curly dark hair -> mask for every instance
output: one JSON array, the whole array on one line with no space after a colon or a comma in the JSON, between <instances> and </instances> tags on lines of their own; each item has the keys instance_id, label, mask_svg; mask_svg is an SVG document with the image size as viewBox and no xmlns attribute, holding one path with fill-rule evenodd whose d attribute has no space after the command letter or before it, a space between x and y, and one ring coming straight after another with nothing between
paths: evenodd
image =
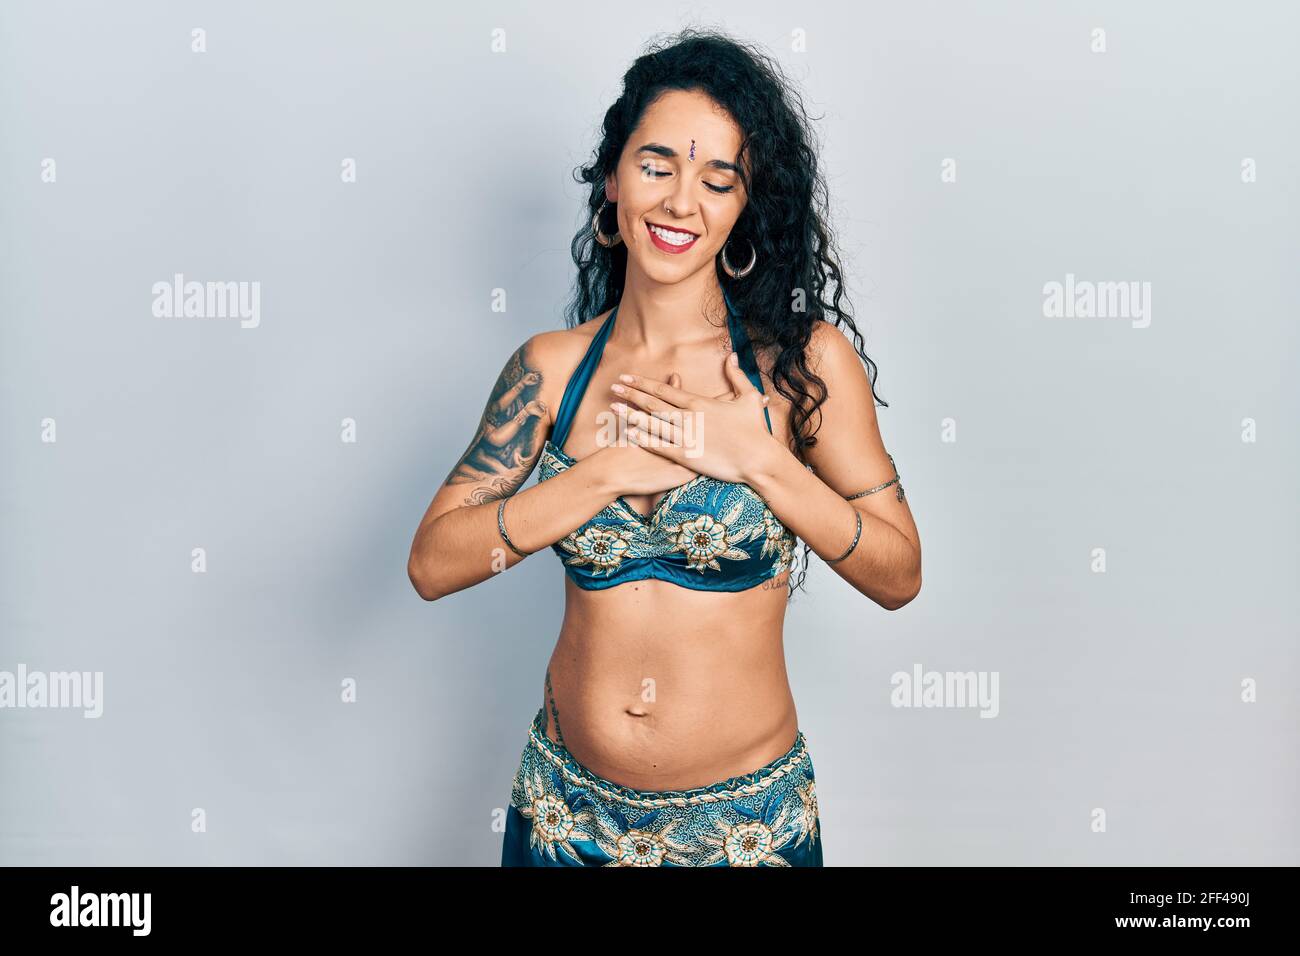
<instances>
[{"instance_id":1,"label":"curly dark hair","mask_svg":"<svg viewBox=\"0 0 1300 956\"><path fill-rule=\"evenodd\" d=\"M828 218L827 194L803 102L776 62L756 47L715 31L690 28L651 43L624 74L622 93L605 114L601 141L590 164L575 170L575 179L591 186L584 224L570 245L577 272L574 293L564 315L570 329L613 307L623 294L627 262L626 244L607 247L595 241L590 222L604 203L605 178L616 169L623 149L647 108L666 90L700 91L724 107L743 135L737 162L748 201L730 235L753 244L759 265L741 280L733 279L716 263L718 281L743 318L755 349L774 348L775 360L770 376L775 388L791 405L789 422L794 453L801 459L817 440L812 418L827 396L825 382L811 370L804 355L816 324L825 320L850 331L855 349L867 366L874 400L888 407L875 393L876 366L863 349L863 337L841 300L848 300ZM803 584L811 550L805 542L799 576L790 575L790 596ZM605 235L618 231L613 203L601 213L600 228ZM748 151L749 167L739 159Z\"/></svg>"}]
</instances>

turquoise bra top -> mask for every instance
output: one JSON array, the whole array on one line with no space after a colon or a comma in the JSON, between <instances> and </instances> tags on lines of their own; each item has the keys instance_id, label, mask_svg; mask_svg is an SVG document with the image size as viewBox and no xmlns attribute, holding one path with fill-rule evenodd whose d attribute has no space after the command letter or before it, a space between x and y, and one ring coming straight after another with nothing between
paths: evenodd
<instances>
[{"instance_id":1,"label":"turquoise bra top","mask_svg":"<svg viewBox=\"0 0 1300 956\"><path fill-rule=\"evenodd\" d=\"M742 591L784 572L791 563L795 538L770 511L761 497L746 484L725 482L700 474L686 483L667 492L649 517L637 513L622 496L551 547L563 560L566 573L581 589L596 590L645 579L665 580L693 590ZM562 450L579 406L599 362L618 313L618 305L595 336L566 386L550 440L545 442L539 463L539 483L567 469L577 461ZM742 370L761 392L763 387L749 339L727 295L728 322L733 350L737 352ZM770 416L764 407L767 429L772 432Z\"/></svg>"}]
</instances>

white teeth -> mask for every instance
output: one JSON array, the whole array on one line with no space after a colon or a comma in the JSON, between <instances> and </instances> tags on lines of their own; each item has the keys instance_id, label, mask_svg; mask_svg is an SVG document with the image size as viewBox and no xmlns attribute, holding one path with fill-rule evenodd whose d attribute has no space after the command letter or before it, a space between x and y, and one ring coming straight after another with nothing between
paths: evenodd
<instances>
[{"instance_id":1,"label":"white teeth","mask_svg":"<svg viewBox=\"0 0 1300 956\"><path fill-rule=\"evenodd\" d=\"M665 241L673 245L684 245L690 243L697 237L691 234L671 231L654 225L649 225L650 230Z\"/></svg>"}]
</instances>

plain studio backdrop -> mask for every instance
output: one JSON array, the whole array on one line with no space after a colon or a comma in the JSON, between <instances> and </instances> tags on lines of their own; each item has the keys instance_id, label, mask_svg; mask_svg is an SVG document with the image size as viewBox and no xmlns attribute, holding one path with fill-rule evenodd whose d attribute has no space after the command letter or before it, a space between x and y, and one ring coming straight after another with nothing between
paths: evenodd
<instances>
[{"instance_id":1,"label":"plain studio backdrop","mask_svg":"<svg viewBox=\"0 0 1300 956\"><path fill-rule=\"evenodd\" d=\"M815 120L854 312L879 370L880 424L922 534L924 588L902 611L883 611L816 559L788 614L785 645L800 722L815 758L827 864L1300 864L1297 834L1297 209L1300 16L1291 4L670 4L659 7L584 4L33 3L0 6L0 455L0 678L78 672L103 681L97 718L76 707L0 707L0 862L8 864L497 864L500 818L562 616L562 568L546 551L477 587L426 605L406 580L407 549L424 508L470 440L501 365L530 334L561 327L583 197L574 180L627 67L649 39L687 25L715 26L766 46L798 85ZM898 707L899 673L997 677L996 715L985 707ZM257 292L256 318L167 316L164 288L176 278ZM1050 284L1133 283L1132 314L1053 315Z\"/></svg>"}]
</instances>

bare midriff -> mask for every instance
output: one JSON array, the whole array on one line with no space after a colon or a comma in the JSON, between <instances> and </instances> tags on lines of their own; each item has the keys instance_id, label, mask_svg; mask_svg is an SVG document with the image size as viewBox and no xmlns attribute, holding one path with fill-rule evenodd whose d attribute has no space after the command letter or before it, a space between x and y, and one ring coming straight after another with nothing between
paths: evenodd
<instances>
[{"instance_id":1,"label":"bare midriff","mask_svg":"<svg viewBox=\"0 0 1300 956\"><path fill-rule=\"evenodd\" d=\"M795 743L798 721L785 667L783 640L788 572L744 592L695 591L663 580L632 581L604 590L582 590L566 577L566 609L561 632L549 664L551 695L543 685L541 699L547 714L547 737L557 741L553 700L563 744L579 764L616 784L643 790L679 790L708 785L755 771L787 752Z\"/></svg>"}]
</instances>

